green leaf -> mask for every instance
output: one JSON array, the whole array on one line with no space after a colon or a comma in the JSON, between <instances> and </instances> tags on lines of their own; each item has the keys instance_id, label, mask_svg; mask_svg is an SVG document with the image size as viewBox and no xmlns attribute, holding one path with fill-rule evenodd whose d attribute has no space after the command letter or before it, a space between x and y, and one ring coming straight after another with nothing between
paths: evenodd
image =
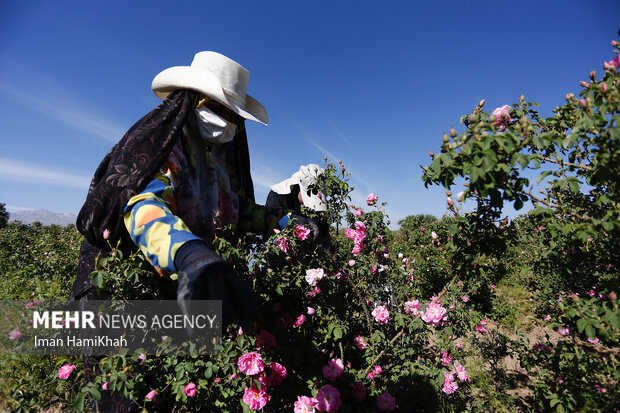
<instances>
[{"instance_id":1,"label":"green leaf","mask_svg":"<svg viewBox=\"0 0 620 413\"><path fill-rule=\"evenodd\" d=\"M82 393L79 394L74 401L74 409L77 411L83 411L84 407L84 403L85 397L86 394L82 392Z\"/></svg>"},{"instance_id":2,"label":"green leaf","mask_svg":"<svg viewBox=\"0 0 620 413\"><path fill-rule=\"evenodd\" d=\"M343 333L341 328L339 327L335 327L333 331L333 335L336 340L342 338Z\"/></svg>"}]
</instances>

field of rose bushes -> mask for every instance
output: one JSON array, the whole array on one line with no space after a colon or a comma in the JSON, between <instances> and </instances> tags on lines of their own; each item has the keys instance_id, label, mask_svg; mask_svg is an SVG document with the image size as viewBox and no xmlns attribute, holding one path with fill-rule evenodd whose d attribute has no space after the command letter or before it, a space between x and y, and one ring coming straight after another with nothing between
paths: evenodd
<instances>
[{"instance_id":1,"label":"field of rose bushes","mask_svg":"<svg viewBox=\"0 0 620 413\"><path fill-rule=\"evenodd\" d=\"M0 407L10 411L90 409L89 401L113 390L133 400L139 409L165 411L423 412L620 411L619 361L620 315L618 311L620 211L620 127L620 54L582 79L580 95L567 94L550 118L539 117L535 104L521 96L516 104L501 106L487 112L484 99L462 118L460 130L450 129L424 169L423 182L446 188L446 209L434 215L412 215L400 221L398 231L389 231L379 188L361 205L350 205L350 177L344 165L327 164L318 186L326 196L331 233L330 246L310 241L307 230L294 224L266 239L248 234L239 240L230 228L219 233L212 246L254 287L259 309L254 318L235 321L224 333L222 344L214 356L121 354L107 357L101 364L101 373L93 383L84 384L80 357L30 356L0 357ZM77 263L77 250L81 237L73 227L60 228L13 223L0 230L0 299L38 300L67 298ZM121 299L170 299L176 282L152 274L140 255L124 256L118 250L100 262L92 282ZM503 209L509 204L529 211L509 220ZM11 338L18 341L25 326L11 326Z\"/></svg>"}]
</instances>

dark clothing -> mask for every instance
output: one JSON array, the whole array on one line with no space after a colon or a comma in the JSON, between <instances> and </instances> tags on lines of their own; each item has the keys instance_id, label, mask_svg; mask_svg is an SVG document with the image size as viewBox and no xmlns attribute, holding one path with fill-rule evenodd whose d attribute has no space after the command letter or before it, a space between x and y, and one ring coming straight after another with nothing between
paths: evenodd
<instances>
[{"instance_id":1,"label":"dark clothing","mask_svg":"<svg viewBox=\"0 0 620 413\"><path fill-rule=\"evenodd\" d=\"M301 212L301 204L299 201L299 185L294 185L290 193L288 194L281 195L271 190L268 195L265 206L273 208L283 208L289 211Z\"/></svg>"}]
</instances>

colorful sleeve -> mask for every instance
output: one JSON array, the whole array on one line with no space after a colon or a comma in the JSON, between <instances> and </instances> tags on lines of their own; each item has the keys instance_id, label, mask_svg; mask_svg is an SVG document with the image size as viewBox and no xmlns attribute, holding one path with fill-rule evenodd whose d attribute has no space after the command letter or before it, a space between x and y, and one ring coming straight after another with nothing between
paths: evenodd
<instances>
[{"instance_id":1,"label":"colorful sleeve","mask_svg":"<svg viewBox=\"0 0 620 413\"><path fill-rule=\"evenodd\" d=\"M238 194L240 207L239 214L238 229L242 232L250 232L269 235L273 234L273 229L278 228L278 221L288 212L283 208L272 208L256 204L252 201L246 198L243 193Z\"/></svg>"},{"instance_id":2,"label":"colorful sleeve","mask_svg":"<svg viewBox=\"0 0 620 413\"><path fill-rule=\"evenodd\" d=\"M177 272L173 262L177 250L186 242L200 238L192 233L181 219L172 213L169 205L175 205L169 178L161 173L157 173L155 177L147 186L144 191L130 199L125 209L124 221L131 238L155 268L160 275Z\"/></svg>"}]
</instances>

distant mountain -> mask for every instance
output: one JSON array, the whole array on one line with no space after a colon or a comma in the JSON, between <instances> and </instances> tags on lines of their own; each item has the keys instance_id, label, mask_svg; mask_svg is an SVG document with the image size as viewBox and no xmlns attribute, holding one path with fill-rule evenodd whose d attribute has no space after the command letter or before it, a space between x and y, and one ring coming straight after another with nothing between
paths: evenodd
<instances>
[{"instance_id":1,"label":"distant mountain","mask_svg":"<svg viewBox=\"0 0 620 413\"><path fill-rule=\"evenodd\" d=\"M60 212L53 212L46 210L40 209L38 210L28 210L9 212L9 221L20 221L29 224L37 221L44 225L56 225L65 226L69 224L75 224L77 216L74 214L66 212L58 213Z\"/></svg>"}]
</instances>

